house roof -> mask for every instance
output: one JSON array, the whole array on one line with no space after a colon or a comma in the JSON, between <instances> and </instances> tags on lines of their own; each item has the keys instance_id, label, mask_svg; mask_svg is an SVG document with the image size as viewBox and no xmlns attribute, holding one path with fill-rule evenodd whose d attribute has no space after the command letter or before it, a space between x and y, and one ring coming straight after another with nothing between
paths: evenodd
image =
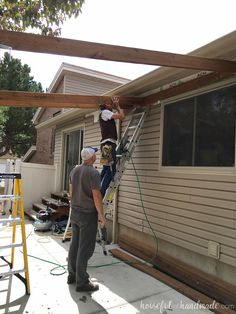
<instances>
[{"instance_id":1,"label":"house roof","mask_svg":"<svg viewBox=\"0 0 236 314\"><path fill-rule=\"evenodd\" d=\"M138 78L131 81L104 94L104 95L109 96L117 95L124 96L146 96L154 93L160 90L168 87L181 79L187 80L199 75L199 71L179 68L160 67ZM215 58L231 60L236 60L236 30L220 38L189 53L189 55L196 56L200 56L208 58ZM52 118L39 125L38 127L46 127L51 126L57 124L55 123L60 121ZM85 112L87 112L87 109L70 109L70 115L77 114L81 115ZM207 73L201 73L204 74L209 73L205 71ZM89 111L95 111L94 109Z\"/></svg>"},{"instance_id":2,"label":"house roof","mask_svg":"<svg viewBox=\"0 0 236 314\"><path fill-rule=\"evenodd\" d=\"M125 84L129 82L131 80L117 76L102 72L79 66L66 63L63 62L54 77L49 87L47 92L52 93L54 93L64 76L68 73L73 73L79 75L87 76L96 78L113 82L120 84ZM38 108L32 120L33 124L37 124L39 120L46 108L41 107L39 108Z\"/></svg>"},{"instance_id":3,"label":"house roof","mask_svg":"<svg viewBox=\"0 0 236 314\"><path fill-rule=\"evenodd\" d=\"M31 146L22 158L21 160L24 162L25 162L29 161L32 156L33 156L36 151L36 146L34 145L32 146Z\"/></svg>"},{"instance_id":4,"label":"house roof","mask_svg":"<svg viewBox=\"0 0 236 314\"><path fill-rule=\"evenodd\" d=\"M106 73L83 67L66 63L63 62L58 70L51 83L48 89L48 92L54 92L56 89L61 80L66 73L73 73L81 75L81 74L84 75L110 81L115 82L119 84L124 84L129 82L131 80L124 78L120 77Z\"/></svg>"}]
</instances>

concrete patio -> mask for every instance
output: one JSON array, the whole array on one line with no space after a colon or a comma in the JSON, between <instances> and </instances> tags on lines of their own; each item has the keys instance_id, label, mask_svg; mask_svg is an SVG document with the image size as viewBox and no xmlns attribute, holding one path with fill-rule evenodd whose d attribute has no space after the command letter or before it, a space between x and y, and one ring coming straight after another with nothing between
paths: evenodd
<instances>
[{"instance_id":1,"label":"concrete patio","mask_svg":"<svg viewBox=\"0 0 236 314\"><path fill-rule=\"evenodd\" d=\"M111 255L105 256L103 255L101 246L97 245L94 255L90 261L88 270L91 276L92 280L98 282L100 287L99 291L92 293L79 293L75 291L75 285L67 285L66 261L69 244L69 242L62 243L61 237L56 235L52 235L51 232L35 232L31 223L27 222L26 229L31 295L25 295L25 288L23 283L15 276L11 279L0 281L0 313L54 314L75 313L85 314L100 313L122 313L126 314L143 313L160 313L164 314L171 313L177 314L184 313L213 313L208 310L202 308L201 304L198 304L159 281L146 274L115 258ZM19 250L16 253L15 261L20 264L23 259L22 254ZM4 239L11 234L11 228L4 226ZM58 267L59 264L66 267Z\"/></svg>"}]
</instances>

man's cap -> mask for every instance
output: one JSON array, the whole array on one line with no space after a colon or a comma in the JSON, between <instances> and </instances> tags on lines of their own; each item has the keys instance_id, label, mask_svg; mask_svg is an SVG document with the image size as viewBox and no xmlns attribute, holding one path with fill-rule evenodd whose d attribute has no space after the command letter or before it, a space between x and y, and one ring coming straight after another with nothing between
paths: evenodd
<instances>
[{"instance_id":1,"label":"man's cap","mask_svg":"<svg viewBox=\"0 0 236 314\"><path fill-rule=\"evenodd\" d=\"M81 156L82 160L86 161L87 160L91 158L98 150L97 148L93 147L84 147L81 152Z\"/></svg>"}]
</instances>

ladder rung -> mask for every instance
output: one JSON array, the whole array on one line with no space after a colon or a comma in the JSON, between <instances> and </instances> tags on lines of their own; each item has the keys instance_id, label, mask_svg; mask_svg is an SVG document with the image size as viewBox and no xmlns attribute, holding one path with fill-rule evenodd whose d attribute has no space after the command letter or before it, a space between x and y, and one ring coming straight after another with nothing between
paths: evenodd
<instances>
[{"instance_id":1,"label":"ladder rung","mask_svg":"<svg viewBox=\"0 0 236 314\"><path fill-rule=\"evenodd\" d=\"M17 274L20 273L25 272L25 268L18 270L9 270L8 272L0 273L0 280L1 278L1 277L5 277L11 275Z\"/></svg>"},{"instance_id":2,"label":"ladder rung","mask_svg":"<svg viewBox=\"0 0 236 314\"><path fill-rule=\"evenodd\" d=\"M8 249L14 247L14 248L18 247L22 247L23 243L12 243L12 244L1 246L0 245L0 249Z\"/></svg>"},{"instance_id":3,"label":"ladder rung","mask_svg":"<svg viewBox=\"0 0 236 314\"><path fill-rule=\"evenodd\" d=\"M21 179L21 174L19 173L0 173L0 179Z\"/></svg>"},{"instance_id":4,"label":"ladder rung","mask_svg":"<svg viewBox=\"0 0 236 314\"><path fill-rule=\"evenodd\" d=\"M131 125L133 126L129 126L128 129L135 129L139 126L137 125Z\"/></svg>"},{"instance_id":5,"label":"ladder rung","mask_svg":"<svg viewBox=\"0 0 236 314\"><path fill-rule=\"evenodd\" d=\"M137 112L139 113L134 113L132 116L132 118L138 116L140 116L144 114L144 112Z\"/></svg>"},{"instance_id":6,"label":"ladder rung","mask_svg":"<svg viewBox=\"0 0 236 314\"><path fill-rule=\"evenodd\" d=\"M0 195L0 201L5 200L3 201L7 200L20 199L20 196L10 195Z\"/></svg>"},{"instance_id":7,"label":"ladder rung","mask_svg":"<svg viewBox=\"0 0 236 314\"><path fill-rule=\"evenodd\" d=\"M16 222L17 223L21 222L21 218L19 217L15 217L17 218L6 218L0 219L0 223L7 223L7 222L11 223Z\"/></svg>"}]
</instances>

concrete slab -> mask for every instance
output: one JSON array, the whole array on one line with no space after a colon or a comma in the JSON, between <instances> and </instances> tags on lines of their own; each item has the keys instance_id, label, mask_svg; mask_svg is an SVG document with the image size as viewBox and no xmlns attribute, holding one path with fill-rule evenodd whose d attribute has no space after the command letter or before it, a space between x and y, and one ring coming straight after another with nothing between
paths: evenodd
<instances>
[{"instance_id":1,"label":"concrete slab","mask_svg":"<svg viewBox=\"0 0 236 314\"><path fill-rule=\"evenodd\" d=\"M91 294L75 292L75 285L67 285L66 259L69 246L69 242L62 243L61 237L55 236L50 233L35 232L30 222L27 226L27 244L31 291L29 296L25 295L25 288L23 283L17 278L13 276L12 280L8 280L0 281L0 314L9 313L46 314L77 313L84 314L101 313L121 314L146 313L150 314L159 313L165 314L196 313L202 314L211 312L202 308L202 306L187 298L161 282L123 262L109 255L104 257L101 246L97 245L95 252L89 263L89 272L93 281L99 282L100 290ZM16 258L18 262L22 259L22 253L17 249Z\"/></svg>"}]
</instances>

